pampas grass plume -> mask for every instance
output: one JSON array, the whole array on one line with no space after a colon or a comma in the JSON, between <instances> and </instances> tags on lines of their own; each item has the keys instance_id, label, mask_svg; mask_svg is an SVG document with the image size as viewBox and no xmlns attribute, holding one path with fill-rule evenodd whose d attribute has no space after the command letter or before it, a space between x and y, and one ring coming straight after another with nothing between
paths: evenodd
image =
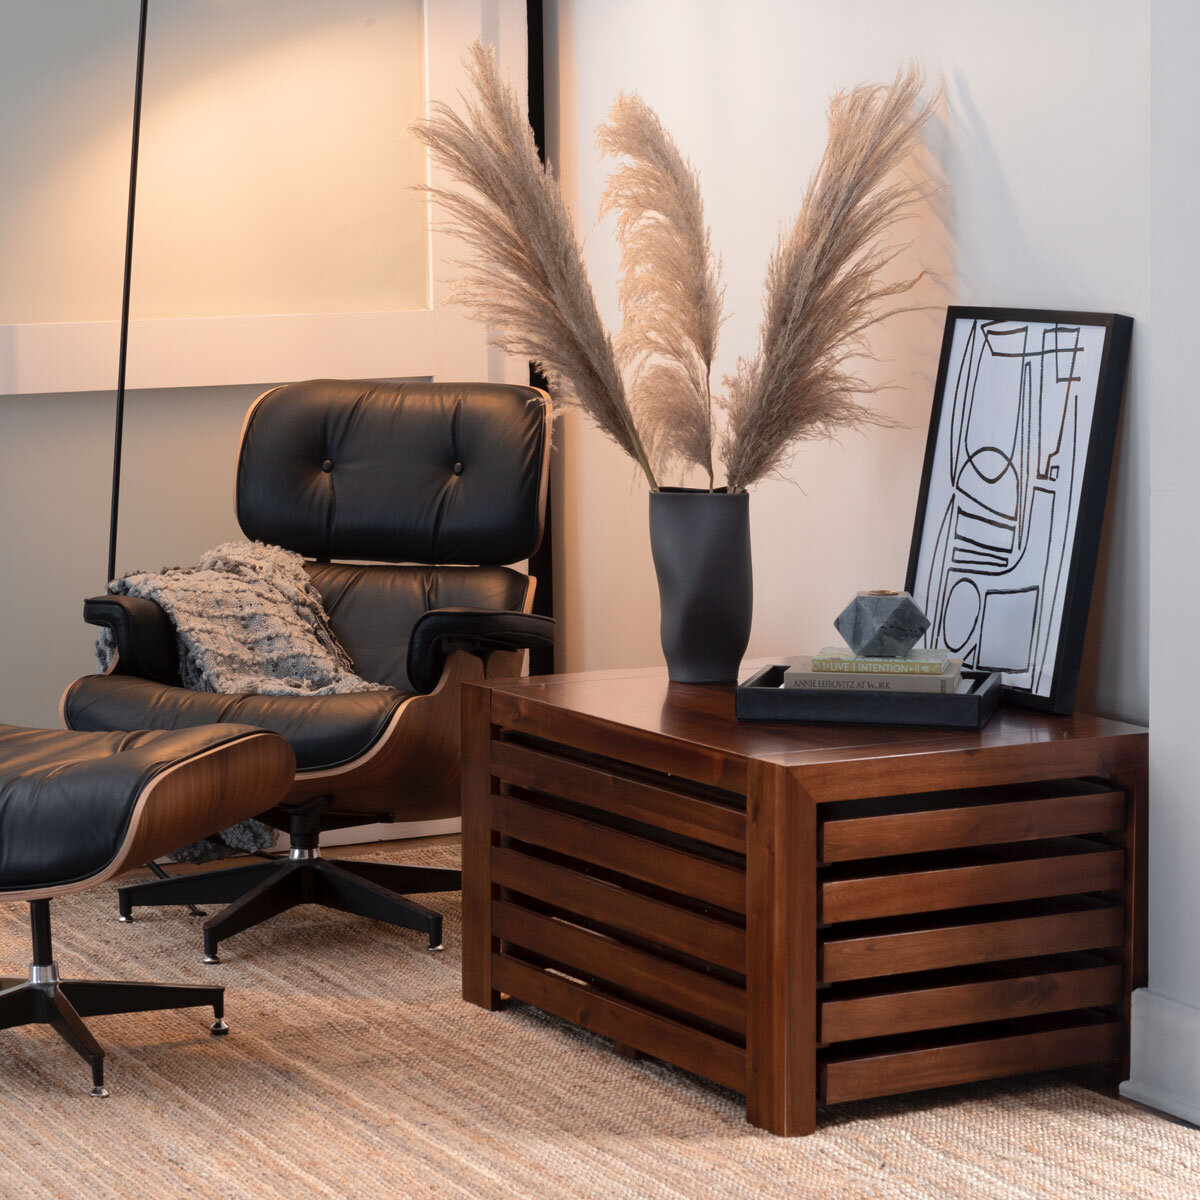
<instances>
[{"instance_id":1,"label":"pampas grass plume","mask_svg":"<svg viewBox=\"0 0 1200 1200\"><path fill-rule=\"evenodd\" d=\"M431 116L412 128L436 160L463 189L426 189L441 206L449 228L475 252L453 294L481 320L495 329L492 342L507 352L533 360L545 374L556 399L577 405L598 427L641 466L652 489L658 488L630 409L615 349L600 317L574 228L553 173L540 162L531 130L515 90L500 78L493 51L476 39L468 54L467 69L477 99L466 100L463 117L443 104L433 104Z\"/></svg>"},{"instance_id":2,"label":"pampas grass plume","mask_svg":"<svg viewBox=\"0 0 1200 1200\"><path fill-rule=\"evenodd\" d=\"M454 295L494 330L493 343L541 366L557 399L576 405L643 469L652 490L658 490L654 470L697 465L715 486L715 450L724 462L728 491L740 491L783 468L799 441L833 435L844 429L892 422L861 400L876 391L854 372L851 360L870 356L869 334L875 325L906 308L888 302L912 289L922 276L884 283L883 272L898 253L887 238L923 190L898 171L914 149L937 100L922 103L923 77L914 66L900 72L891 85L863 86L833 96L828 111L828 143L792 225L781 236L768 264L758 347L725 382L723 429L715 419L711 376L722 317L723 290L695 172L649 107L637 96L620 95L597 135L602 152L620 159L601 201L601 213L615 213L621 250L620 304L624 325L614 343L600 317L575 230L552 172L542 164L516 91L500 79L493 53L476 40L466 62L474 92L461 117L441 103L414 130L457 187L427 189L441 206L449 227L474 252Z\"/></svg>"},{"instance_id":3,"label":"pampas grass plume","mask_svg":"<svg viewBox=\"0 0 1200 1200\"><path fill-rule=\"evenodd\" d=\"M616 343L620 361L632 367L631 403L653 459L666 470L681 463L701 466L714 486L711 374L721 322L723 290L704 215L698 175L684 158L654 112L639 97L620 94L596 136L601 152L624 160L609 177L599 213L615 212L621 253L619 299L624 322Z\"/></svg>"},{"instance_id":4,"label":"pampas grass plume","mask_svg":"<svg viewBox=\"0 0 1200 1200\"><path fill-rule=\"evenodd\" d=\"M783 467L798 441L832 435L843 428L893 423L858 400L874 390L848 368L849 359L869 355L868 330L900 309L884 302L913 288L922 275L892 283L881 283L880 274L898 251L884 247L885 236L921 193L911 181L893 175L914 149L935 102L919 103L924 77L911 66L888 85L858 87L834 96L828 110L829 142L793 225L782 235L768 265L758 353L740 362L728 385L728 423L721 443L730 490L741 490Z\"/></svg>"}]
</instances>

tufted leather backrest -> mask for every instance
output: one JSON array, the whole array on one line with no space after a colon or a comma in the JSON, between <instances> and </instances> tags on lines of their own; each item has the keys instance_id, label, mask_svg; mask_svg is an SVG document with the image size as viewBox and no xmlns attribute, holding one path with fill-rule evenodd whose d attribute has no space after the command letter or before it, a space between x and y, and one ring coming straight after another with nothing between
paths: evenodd
<instances>
[{"instance_id":1,"label":"tufted leather backrest","mask_svg":"<svg viewBox=\"0 0 1200 1200\"><path fill-rule=\"evenodd\" d=\"M549 410L543 394L531 388L493 384L384 383L371 381L313 380L280 386L262 396L246 418L237 467L236 501L239 524L248 537L285 547L309 557L431 564L508 564L528 557L538 548L544 520L549 446Z\"/></svg>"},{"instance_id":2,"label":"tufted leather backrest","mask_svg":"<svg viewBox=\"0 0 1200 1200\"><path fill-rule=\"evenodd\" d=\"M532 598L530 577L509 567L395 566L337 563L307 563L305 569L319 591L332 628L353 661L356 672L367 679L406 691L412 690L407 673L408 638L418 617L432 608L459 607L527 611Z\"/></svg>"}]
</instances>

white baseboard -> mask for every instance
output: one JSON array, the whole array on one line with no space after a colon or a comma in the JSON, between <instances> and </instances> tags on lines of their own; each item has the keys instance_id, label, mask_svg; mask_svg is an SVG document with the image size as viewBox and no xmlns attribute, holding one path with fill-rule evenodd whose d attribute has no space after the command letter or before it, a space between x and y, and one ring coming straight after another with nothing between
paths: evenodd
<instances>
[{"instance_id":1,"label":"white baseboard","mask_svg":"<svg viewBox=\"0 0 1200 1200\"><path fill-rule=\"evenodd\" d=\"M376 841L398 840L455 834L461 832L461 818L451 818L438 820L383 823L325 831L320 837L320 846L327 847L372 843ZM280 835L286 846L287 835Z\"/></svg>"},{"instance_id":2,"label":"white baseboard","mask_svg":"<svg viewBox=\"0 0 1200 1200\"><path fill-rule=\"evenodd\" d=\"M456 834L461 833L461 818L451 818L431 821L383 823L325 831L320 835L320 846L329 847L364 844L379 841L400 840ZM287 850L289 843L288 835L280 831L272 848L276 850ZM162 864L170 864L171 858L165 855L156 860Z\"/></svg>"},{"instance_id":3,"label":"white baseboard","mask_svg":"<svg viewBox=\"0 0 1200 1200\"><path fill-rule=\"evenodd\" d=\"M1139 989L1132 994L1131 1079L1119 1087L1122 1095L1195 1124L1200 1124L1200 1008L1145 989Z\"/></svg>"}]
</instances>

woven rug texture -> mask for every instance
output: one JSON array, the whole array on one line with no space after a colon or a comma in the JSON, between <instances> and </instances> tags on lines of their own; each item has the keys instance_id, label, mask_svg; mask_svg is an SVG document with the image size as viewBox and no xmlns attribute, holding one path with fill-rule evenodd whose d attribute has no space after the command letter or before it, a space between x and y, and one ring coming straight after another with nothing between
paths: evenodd
<instances>
[{"instance_id":1,"label":"woven rug texture","mask_svg":"<svg viewBox=\"0 0 1200 1200\"><path fill-rule=\"evenodd\" d=\"M0 1196L75 1200L199 1198L538 1198L635 1200L784 1197L829 1200L1196 1200L1200 1195L1200 1132L1048 1075L831 1108L811 1138L780 1139L746 1125L739 1096L661 1064L617 1057L606 1042L520 1004L494 1015L462 1002L459 993L459 896L455 893L423 898L446 915L446 952L430 953L420 936L322 909L304 907L229 940L220 967L201 964L199 924L181 908L141 910L132 926L117 922L114 885L53 903L56 957L63 976L226 984L230 1037L211 1039L204 1010L94 1018L88 1023L108 1053L109 1100L89 1099L87 1066L50 1030L39 1026L0 1032ZM0 909L0 961L6 974L23 974L29 955L26 905ZM380 858L453 867L456 847L405 848Z\"/></svg>"}]
</instances>

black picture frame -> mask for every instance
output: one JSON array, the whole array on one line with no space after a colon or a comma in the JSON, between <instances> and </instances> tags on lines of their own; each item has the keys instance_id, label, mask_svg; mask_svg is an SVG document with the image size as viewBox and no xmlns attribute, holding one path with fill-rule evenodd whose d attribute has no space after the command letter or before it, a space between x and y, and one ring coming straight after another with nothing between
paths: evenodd
<instances>
[{"instance_id":1,"label":"black picture frame","mask_svg":"<svg viewBox=\"0 0 1200 1200\"><path fill-rule=\"evenodd\" d=\"M964 306L950 306L947 310L906 578L906 588L921 604L927 589L918 577L936 456L943 437L951 448L957 435L947 424L946 396L955 332L960 321L974 322L973 332L991 325L1038 324L1073 332L1082 327L1102 327L1103 339L1083 472L1079 487L1072 544L1063 548L1059 575L1063 598L1049 689L1005 685L1005 701L1061 715L1073 711L1127 369L1133 320L1120 314L1033 309ZM973 578L1000 577L1020 561L1020 555L1004 569L949 568L943 561L939 587L952 573ZM938 611L927 613L932 623L925 644L937 644L942 631L947 598ZM958 494L962 472L950 486L952 494L947 521ZM988 596L999 594L999 590L986 592L976 621L981 628ZM1037 593L1037 620L1044 616L1044 588ZM1021 482L1010 456L1004 470L1013 469L1019 496ZM1025 353L1021 353L1020 378L1026 380ZM958 415L952 404L947 417L952 423ZM966 663L984 670L989 664ZM1061 352L1055 342L1055 365ZM1045 349L1031 357L1048 357ZM1061 574L1061 562L1066 562L1065 579ZM1013 589L1008 595L1035 589ZM1047 641L1045 661L1049 661L1050 648ZM1014 507L1020 513L1023 499Z\"/></svg>"}]
</instances>

